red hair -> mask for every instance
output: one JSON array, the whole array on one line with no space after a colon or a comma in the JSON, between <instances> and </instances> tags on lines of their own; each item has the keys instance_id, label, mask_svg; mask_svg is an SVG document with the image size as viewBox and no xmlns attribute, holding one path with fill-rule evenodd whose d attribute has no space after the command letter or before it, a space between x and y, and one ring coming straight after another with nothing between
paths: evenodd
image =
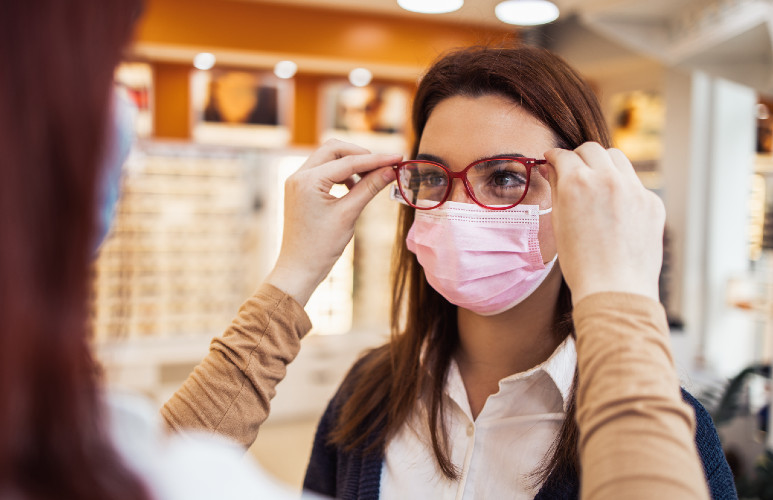
<instances>
[{"instance_id":1,"label":"red hair","mask_svg":"<svg viewBox=\"0 0 773 500\"><path fill-rule=\"evenodd\" d=\"M108 114L113 72L141 9L140 0L31 0L0 2L0 134L0 319L0 496L39 499L144 499L148 496L143 486L124 466L107 437L93 360L88 348L88 302L95 221L96 188Z\"/></svg>"}]
</instances>

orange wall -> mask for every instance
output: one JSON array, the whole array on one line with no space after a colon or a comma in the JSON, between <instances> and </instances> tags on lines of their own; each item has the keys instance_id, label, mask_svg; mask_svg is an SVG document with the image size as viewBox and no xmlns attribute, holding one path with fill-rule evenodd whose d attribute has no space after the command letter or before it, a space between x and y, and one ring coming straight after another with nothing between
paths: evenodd
<instances>
[{"instance_id":1,"label":"orange wall","mask_svg":"<svg viewBox=\"0 0 773 500\"><path fill-rule=\"evenodd\" d=\"M309 56L336 57L374 62L425 66L441 52L451 47L499 41L512 34L513 30L484 28L426 20L406 19L399 17L373 16L320 9L303 8L252 1L214 0L147 0L144 17L137 32L138 41L145 42L215 47L248 50L301 54Z\"/></svg>"},{"instance_id":2,"label":"orange wall","mask_svg":"<svg viewBox=\"0 0 773 500\"><path fill-rule=\"evenodd\" d=\"M284 54L311 57L342 59L367 63L425 67L441 53L453 47L484 43L495 43L516 37L514 30L486 28L427 20L384 16L374 16L322 9L303 8L251 1L217 0L147 0L144 16L138 27L136 41L143 43ZM190 137L188 107L189 92L185 65L155 63L156 92L155 99L155 134L160 137ZM304 74L301 67L296 78L296 99L293 123L293 144L316 144L316 103L319 84L325 76ZM404 82L412 86L415 82Z\"/></svg>"}]
</instances>

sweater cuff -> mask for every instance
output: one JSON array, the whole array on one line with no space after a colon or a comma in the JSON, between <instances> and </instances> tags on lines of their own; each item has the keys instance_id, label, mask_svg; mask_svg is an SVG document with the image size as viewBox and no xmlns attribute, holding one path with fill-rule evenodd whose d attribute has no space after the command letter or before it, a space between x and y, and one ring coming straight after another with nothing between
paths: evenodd
<instances>
[{"instance_id":1,"label":"sweater cuff","mask_svg":"<svg viewBox=\"0 0 773 500\"><path fill-rule=\"evenodd\" d=\"M572 314L575 323L579 323L598 315L607 315L618 316L622 310L629 317L646 318L653 322L658 329L668 334L669 329L664 307L661 303L645 295L623 292L610 292L596 292L583 298L574 306Z\"/></svg>"},{"instance_id":2,"label":"sweater cuff","mask_svg":"<svg viewBox=\"0 0 773 500\"><path fill-rule=\"evenodd\" d=\"M295 331L299 339L303 339L313 326L303 306L290 295L273 285L266 283L262 283L253 295L257 299L263 303L274 304L276 308L282 308L287 318L292 318L293 322L296 326Z\"/></svg>"}]
</instances>

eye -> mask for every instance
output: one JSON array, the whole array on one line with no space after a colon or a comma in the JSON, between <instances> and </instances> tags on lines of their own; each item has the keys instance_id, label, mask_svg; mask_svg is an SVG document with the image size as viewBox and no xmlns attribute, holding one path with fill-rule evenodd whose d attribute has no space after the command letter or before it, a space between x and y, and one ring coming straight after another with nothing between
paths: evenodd
<instances>
[{"instance_id":1,"label":"eye","mask_svg":"<svg viewBox=\"0 0 773 500\"><path fill-rule=\"evenodd\" d=\"M503 169L491 173L491 181L493 185L499 188L516 187L521 187L526 183L526 179L523 174Z\"/></svg>"},{"instance_id":2,"label":"eye","mask_svg":"<svg viewBox=\"0 0 773 500\"><path fill-rule=\"evenodd\" d=\"M445 176L435 173L430 173L422 176L422 184L428 186L432 187L436 187L445 186L446 182Z\"/></svg>"},{"instance_id":3,"label":"eye","mask_svg":"<svg viewBox=\"0 0 773 500\"><path fill-rule=\"evenodd\" d=\"M446 186L448 181L446 175L442 170L434 168L428 168L420 171L420 183L422 187L429 188L437 188Z\"/></svg>"}]
</instances>

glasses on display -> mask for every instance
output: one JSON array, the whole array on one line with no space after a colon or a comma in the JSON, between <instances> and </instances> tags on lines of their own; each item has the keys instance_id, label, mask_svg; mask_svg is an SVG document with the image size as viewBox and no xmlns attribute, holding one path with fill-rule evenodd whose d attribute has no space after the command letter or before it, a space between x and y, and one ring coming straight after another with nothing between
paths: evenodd
<instances>
[{"instance_id":1,"label":"glasses on display","mask_svg":"<svg viewBox=\"0 0 773 500\"><path fill-rule=\"evenodd\" d=\"M473 162L457 173L437 162L428 160L413 160L401 162L393 167L396 171L397 185L404 201L411 207L422 210L429 210L439 207L447 200L452 190L452 181L456 178L461 179L470 198L481 207L494 210L503 210L511 208L521 203L530 204L539 204L539 200L530 198L528 189L533 167L547 163L543 160L518 156L498 156ZM531 193L536 198L537 194Z\"/></svg>"}]
</instances>

